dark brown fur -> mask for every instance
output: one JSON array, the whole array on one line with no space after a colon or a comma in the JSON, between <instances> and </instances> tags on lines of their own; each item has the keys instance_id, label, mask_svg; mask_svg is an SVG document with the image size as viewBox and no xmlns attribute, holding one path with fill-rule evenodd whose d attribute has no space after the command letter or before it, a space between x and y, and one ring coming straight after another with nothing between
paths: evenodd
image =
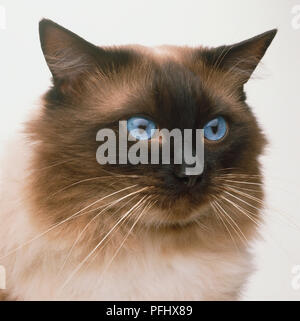
<instances>
[{"instance_id":1,"label":"dark brown fur","mask_svg":"<svg viewBox=\"0 0 300 321\"><path fill-rule=\"evenodd\" d=\"M231 193L241 200L227 194L228 199L247 211L254 221L260 220L259 213L263 199L262 180L258 158L267 142L247 102L243 87L251 75L275 35L274 30L233 46L224 46L214 49L164 46L169 54L163 57L144 47L128 46L98 48L50 21L44 20L39 24L42 48L53 76L53 85L43 98L43 107L39 115L26 126L30 140L37 142L31 168L39 174L33 175L29 183L29 203L36 220L48 227L63 220L104 196L137 183L135 188L127 190L92 206L87 214L76 217L52 233L56 237L69 237L72 241L93 216L99 212L98 207L110 201L142 188L146 189L132 199L119 203L91 225L81 241L85 252L91 249L108 231L122 214L144 196L150 201L156 202L149 213L142 218L139 224L141 230L146 229L155 236L162 232L180 247L188 249L189 240L199 228L196 222L206 227L199 236L208 246L212 240L218 239L220 247L229 242L228 233L210 206L211 201L219 198L226 189L226 179L252 183L250 193L254 198ZM103 127L117 130L118 121L137 114L146 114L157 122L160 128L174 129L201 128L214 117L222 115L230 126L226 139L216 143L205 142L205 164L204 173L193 188L188 188L174 175L175 165L110 165L100 166L96 161L96 151L99 144L96 140L96 132ZM220 200L245 235L251 237L255 229L255 223L230 203ZM234 184L237 189L249 187L236 182ZM123 235L121 231L121 236L116 239L116 245ZM118 174L125 177L113 177ZM237 242L242 242L234 235Z\"/></svg>"}]
</instances>

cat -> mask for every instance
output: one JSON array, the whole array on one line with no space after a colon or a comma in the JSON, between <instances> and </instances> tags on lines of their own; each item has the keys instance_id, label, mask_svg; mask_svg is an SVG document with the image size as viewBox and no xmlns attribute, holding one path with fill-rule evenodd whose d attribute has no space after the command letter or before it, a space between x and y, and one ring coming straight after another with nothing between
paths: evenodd
<instances>
[{"instance_id":1,"label":"cat","mask_svg":"<svg viewBox=\"0 0 300 321\"><path fill-rule=\"evenodd\" d=\"M234 45L211 48L166 45L152 48L139 45L111 47L97 47L68 30L48 19L42 19L39 25L41 48L53 77L53 86L41 97L41 106L32 114L15 140L9 143L1 166L3 191L0 206L0 264L6 268L6 290L0 290L1 299L12 300L240 300L249 276L253 270L251 243L257 236L264 201L263 180L259 160L267 141L251 109L247 104L244 87L278 31L274 29ZM202 173L192 177L185 174L186 164L99 164L96 160L96 151L100 143L95 139L99 129L108 128L118 132L118 121L137 117L160 128L173 129L204 129L204 167Z\"/></svg>"}]
</instances>

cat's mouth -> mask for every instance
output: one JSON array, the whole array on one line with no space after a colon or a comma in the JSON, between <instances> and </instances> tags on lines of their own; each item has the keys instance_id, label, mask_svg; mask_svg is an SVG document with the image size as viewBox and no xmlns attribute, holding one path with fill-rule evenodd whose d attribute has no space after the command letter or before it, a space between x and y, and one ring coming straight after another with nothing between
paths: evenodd
<instances>
[{"instance_id":1,"label":"cat's mouth","mask_svg":"<svg viewBox=\"0 0 300 321\"><path fill-rule=\"evenodd\" d=\"M208 213L209 207L209 202L195 203L190 202L187 197L178 197L180 198L170 200L162 199L155 204L143 218L141 221L147 226L152 225L156 227L160 225L165 226L174 225L183 226L193 223Z\"/></svg>"},{"instance_id":2,"label":"cat's mouth","mask_svg":"<svg viewBox=\"0 0 300 321\"><path fill-rule=\"evenodd\" d=\"M150 199L151 209L145 214L141 220L146 224L162 225L177 224L182 225L189 224L207 213L212 199L218 195L220 191L220 185L218 190L214 189L215 184L213 178L204 173L200 176L190 176L190 178L179 178L169 175L164 178L166 179L157 179L151 178L147 181L149 190L146 189L144 193ZM141 180L140 184L145 186Z\"/></svg>"}]
</instances>

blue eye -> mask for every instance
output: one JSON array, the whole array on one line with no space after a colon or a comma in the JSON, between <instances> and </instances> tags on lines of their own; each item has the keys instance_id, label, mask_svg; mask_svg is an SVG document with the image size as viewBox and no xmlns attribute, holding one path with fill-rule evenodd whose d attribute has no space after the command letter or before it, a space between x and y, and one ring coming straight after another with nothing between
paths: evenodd
<instances>
[{"instance_id":1,"label":"blue eye","mask_svg":"<svg viewBox=\"0 0 300 321\"><path fill-rule=\"evenodd\" d=\"M212 141L216 141L222 139L225 135L227 131L227 125L225 119L222 117L218 117L208 122L204 127L204 135L206 139Z\"/></svg>"},{"instance_id":2,"label":"blue eye","mask_svg":"<svg viewBox=\"0 0 300 321\"><path fill-rule=\"evenodd\" d=\"M156 128L156 126L154 122L149 119L146 118L141 116L136 116L129 118L127 121L127 128L129 133L135 138L139 140L149 140L153 135Z\"/></svg>"}]
</instances>

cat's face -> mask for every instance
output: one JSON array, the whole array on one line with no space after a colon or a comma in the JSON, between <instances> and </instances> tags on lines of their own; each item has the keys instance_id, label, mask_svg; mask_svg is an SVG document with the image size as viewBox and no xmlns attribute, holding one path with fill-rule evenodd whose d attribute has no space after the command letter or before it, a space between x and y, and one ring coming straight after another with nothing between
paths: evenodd
<instances>
[{"instance_id":1,"label":"cat's face","mask_svg":"<svg viewBox=\"0 0 300 321\"><path fill-rule=\"evenodd\" d=\"M40 170L32 182L37 194L35 201L42 212L55 213L43 219L57 222L75 213L93 215L103 211L107 215L99 217L100 224L104 221L117 220L125 213L140 215L144 208L148 215L142 215L140 222L150 225L187 223L209 214L211 208L218 209L218 196L227 196L229 207L231 202L237 202L236 197L250 204L254 200L236 192L241 190L258 198L262 197L260 170L257 158L263 150L265 140L251 110L246 103L243 88L276 33L271 31L234 46L225 46L214 49L165 46L153 49L140 46L130 46L114 48L97 48L50 21L42 21L40 29L42 47L48 64L53 75L54 85L44 97L44 106L39 116L29 124L28 130L37 143L33 167ZM96 133L103 128L110 128L118 135L119 120L127 120L134 116L143 117L150 120L159 129L201 129L212 120L221 117L226 127L225 133L219 140L204 139L204 171L194 178L179 175L182 165L166 164L97 164L96 152L100 143L96 141ZM238 183L247 181L250 185ZM134 143L128 143L128 148ZM256 202L254 207L260 207Z\"/></svg>"}]
</instances>

